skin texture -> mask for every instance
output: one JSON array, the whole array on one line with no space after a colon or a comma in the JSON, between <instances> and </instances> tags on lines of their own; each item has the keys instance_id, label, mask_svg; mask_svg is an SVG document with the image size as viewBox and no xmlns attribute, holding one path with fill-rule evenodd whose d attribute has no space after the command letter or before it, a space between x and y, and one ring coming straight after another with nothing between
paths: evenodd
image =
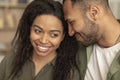
<instances>
[{"instance_id":1,"label":"skin texture","mask_svg":"<svg viewBox=\"0 0 120 80\"><path fill-rule=\"evenodd\" d=\"M38 16L34 21L32 25L30 37L32 45L34 46L34 53L39 55L41 58L42 56L45 57L49 55L54 54L54 55L56 54L56 50L59 46L64 37L62 24L60 20L55 17L51 15L40 15L42 16Z\"/></svg>"},{"instance_id":2,"label":"skin texture","mask_svg":"<svg viewBox=\"0 0 120 80\"><path fill-rule=\"evenodd\" d=\"M81 4L83 4L82 2L80 3L77 2L73 4L71 1L72 0L65 0L64 3L63 7L64 11L64 15L66 22L67 20L69 30L69 34L70 36L75 35L76 35L77 40L81 42L85 45L87 46L91 44L96 43L100 45L102 47L108 47L112 46L118 42L119 41L118 38L120 34L120 26L119 24L113 15L108 6L108 8L107 8L103 5L99 3L97 3L97 1L92 3L92 0L87 6L87 7ZM90 2L88 0L86 1Z\"/></svg>"},{"instance_id":3,"label":"skin texture","mask_svg":"<svg viewBox=\"0 0 120 80\"><path fill-rule=\"evenodd\" d=\"M30 38L32 44L34 48L33 51L33 61L35 62L36 66L36 74L38 73L43 66L49 62L54 58L55 58L55 57L57 53L56 51L64 37L62 22L56 17L52 15L39 15L41 16L37 16L33 22L31 29ZM40 67L37 67L38 66Z\"/></svg>"},{"instance_id":4,"label":"skin texture","mask_svg":"<svg viewBox=\"0 0 120 80\"><path fill-rule=\"evenodd\" d=\"M93 43L96 42L96 38L98 35L98 28L96 24L87 17L89 16L85 15L86 16L82 15L82 14L79 9L78 5L76 5L72 7L71 2L70 0L68 1L66 1L64 5L67 5L64 7L65 17L65 18L68 23L69 31L69 35L73 36L75 34L78 41L81 41L84 45L88 45Z\"/></svg>"}]
</instances>

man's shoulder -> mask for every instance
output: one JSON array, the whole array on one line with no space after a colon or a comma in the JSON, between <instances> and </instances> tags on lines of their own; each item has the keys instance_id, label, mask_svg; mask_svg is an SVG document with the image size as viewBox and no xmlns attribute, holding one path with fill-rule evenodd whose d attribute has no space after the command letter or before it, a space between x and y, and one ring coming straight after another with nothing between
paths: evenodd
<instances>
[{"instance_id":1,"label":"man's shoulder","mask_svg":"<svg viewBox=\"0 0 120 80\"><path fill-rule=\"evenodd\" d=\"M86 49L87 47L80 42L78 42L79 48L80 49Z\"/></svg>"}]
</instances>

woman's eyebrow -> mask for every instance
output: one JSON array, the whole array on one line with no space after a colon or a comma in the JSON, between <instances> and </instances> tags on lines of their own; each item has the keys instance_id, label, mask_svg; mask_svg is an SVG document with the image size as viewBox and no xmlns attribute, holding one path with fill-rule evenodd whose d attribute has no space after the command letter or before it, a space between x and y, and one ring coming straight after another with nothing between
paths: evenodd
<instances>
[{"instance_id":1,"label":"woman's eyebrow","mask_svg":"<svg viewBox=\"0 0 120 80\"><path fill-rule=\"evenodd\" d=\"M62 32L59 30L51 30L51 32L60 32L58 33Z\"/></svg>"},{"instance_id":2,"label":"woman's eyebrow","mask_svg":"<svg viewBox=\"0 0 120 80\"><path fill-rule=\"evenodd\" d=\"M43 29L41 27L37 25L34 25L32 26L40 29Z\"/></svg>"}]
</instances>

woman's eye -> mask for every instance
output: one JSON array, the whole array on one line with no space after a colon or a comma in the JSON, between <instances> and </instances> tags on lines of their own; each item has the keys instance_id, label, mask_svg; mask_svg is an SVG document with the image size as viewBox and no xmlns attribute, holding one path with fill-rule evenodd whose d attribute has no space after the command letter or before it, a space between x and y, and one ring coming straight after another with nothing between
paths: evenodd
<instances>
[{"instance_id":1,"label":"woman's eye","mask_svg":"<svg viewBox=\"0 0 120 80\"><path fill-rule=\"evenodd\" d=\"M43 32L39 29L35 29L35 31L34 29L35 33L38 33L36 34Z\"/></svg>"},{"instance_id":2,"label":"woman's eye","mask_svg":"<svg viewBox=\"0 0 120 80\"><path fill-rule=\"evenodd\" d=\"M58 34L51 34L51 37L54 38L58 36Z\"/></svg>"}]
</instances>

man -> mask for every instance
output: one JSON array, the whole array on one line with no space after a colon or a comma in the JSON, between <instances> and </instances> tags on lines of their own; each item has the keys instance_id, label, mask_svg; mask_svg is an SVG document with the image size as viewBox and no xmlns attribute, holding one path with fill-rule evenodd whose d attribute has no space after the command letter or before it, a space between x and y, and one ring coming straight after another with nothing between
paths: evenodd
<instances>
[{"instance_id":1,"label":"man","mask_svg":"<svg viewBox=\"0 0 120 80\"><path fill-rule=\"evenodd\" d=\"M120 80L120 25L113 15L108 4L108 0L65 0L63 1L63 5L65 20L67 21L69 29L69 35L71 36L75 35L78 41L79 41L86 46L86 50L83 45L82 47L80 44L79 56L79 60L80 62L78 66L79 66L81 76L81 80Z\"/></svg>"}]
</instances>

